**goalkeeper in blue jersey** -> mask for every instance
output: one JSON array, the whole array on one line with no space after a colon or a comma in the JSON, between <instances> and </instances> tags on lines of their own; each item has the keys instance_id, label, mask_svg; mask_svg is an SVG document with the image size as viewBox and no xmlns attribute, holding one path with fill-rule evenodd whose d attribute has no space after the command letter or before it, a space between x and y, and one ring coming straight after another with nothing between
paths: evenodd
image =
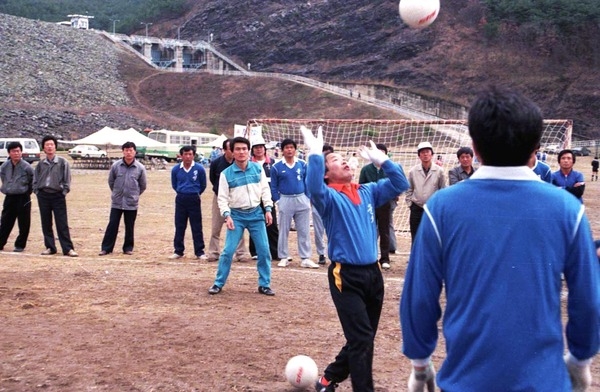
<instances>
[{"instance_id":1,"label":"goalkeeper in blue jersey","mask_svg":"<svg viewBox=\"0 0 600 392\"><path fill-rule=\"evenodd\" d=\"M408 182L401 167L393 162L371 142L371 148L361 147L361 155L383 169L388 178L374 182L360 185L352 182L353 172L349 165L340 154L332 153L322 156L323 140L321 127L315 139L310 130L302 127L305 145L309 150L306 180L306 186L314 206L322 219L328 237L328 256L331 261L328 271L330 292L347 342L333 361L325 370L323 376L316 382L316 391L321 392L335 391L336 384L351 376L353 390L357 392L374 392L372 372L374 341L383 304L384 292L383 276L378 262L376 209L393 199L408 188Z\"/></svg>"},{"instance_id":2,"label":"goalkeeper in blue jersey","mask_svg":"<svg viewBox=\"0 0 600 392\"><path fill-rule=\"evenodd\" d=\"M478 96L469 111L468 125L475 153L482 165L470 179L438 192L429 199L411 252L401 299L400 310L404 354L411 359L413 370L409 379L409 391L434 390L434 372L430 359L438 340L438 324L442 315L440 292L445 289L446 304L442 323L446 344L446 357L437 375L437 384L443 392L487 391L585 391L591 384L590 362L600 347L600 272L589 223L582 204L569 194L541 180L526 164L539 142L543 131L543 117L538 107L528 99L513 91L492 88ZM562 275L568 288L566 336L564 341L561 317Z\"/></svg>"}]
</instances>

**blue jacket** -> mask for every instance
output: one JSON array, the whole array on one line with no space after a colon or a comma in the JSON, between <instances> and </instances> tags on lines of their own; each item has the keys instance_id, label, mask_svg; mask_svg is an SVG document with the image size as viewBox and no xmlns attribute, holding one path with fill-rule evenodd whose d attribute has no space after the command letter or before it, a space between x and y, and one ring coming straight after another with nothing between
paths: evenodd
<instances>
[{"instance_id":1,"label":"blue jacket","mask_svg":"<svg viewBox=\"0 0 600 392\"><path fill-rule=\"evenodd\" d=\"M358 190L361 200L360 204L356 205L345 195L327 186L324 182L324 175L325 169L323 155L310 155L307 169L306 184L312 203L321 217L327 234L328 242L328 257L335 262L359 265L365 265L377 262L378 255L377 238L378 234L375 218L375 209L389 201L408 189L408 182L401 166L388 160L382 166L388 178L380 180L376 183L361 184Z\"/></svg>"},{"instance_id":2,"label":"blue jacket","mask_svg":"<svg viewBox=\"0 0 600 392\"><path fill-rule=\"evenodd\" d=\"M176 165L172 168L171 177L172 188L179 194L195 194L199 195L203 193L207 185L205 168L201 164L194 162L187 173L183 167L183 163Z\"/></svg>"},{"instance_id":3,"label":"blue jacket","mask_svg":"<svg viewBox=\"0 0 600 392\"><path fill-rule=\"evenodd\" d=\"M411 253L405 278L400 307L404 354L411 359L423 359L432 355L438 342L438 323L442 313L440 295L444 287L446 300L443 323L443 333L446 339L446 358L437 375L438 386L446 392L464 391L571 391L571 385L563 359L564 348L561 304L563 295L561 274L568 285L566 340L569 350L577 359L584 360L595 355L600 345L600 272L589 223L584 213L584 206L566 192L540 180L528 167L514 168L491 168L483 165L470 179L435 193L426 203L425 210Z\"/></svg>"},{"instance_id":4,"label":"blue jacket","mask_svg":"<svg viewBox=\"0 0 600 392\"><path fill-rule=\"evenodd\" d=\"M568 175L564 175L561 170L552 173L552 184L566 190L573 195L583 202L582 196L585 189L585 184L574 188L574 184L581 182L584 182L584 177L582 173L575 170L571 170Z\"/></svg>"}]
</instances>

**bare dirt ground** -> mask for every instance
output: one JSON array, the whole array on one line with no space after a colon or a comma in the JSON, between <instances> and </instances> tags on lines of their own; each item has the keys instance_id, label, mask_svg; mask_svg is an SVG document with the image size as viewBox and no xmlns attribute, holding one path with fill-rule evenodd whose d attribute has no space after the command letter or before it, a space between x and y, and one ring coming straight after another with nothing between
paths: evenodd
<instances>
[{"instance_id":1,"label":"bare dirt ground","mask_svg":"<svg viewBox=\"0 0 600 392\"><path fill-rule=\"evenodd\" d=\"M290 248L295 259L290 267L282 269L273 264L272 281L275 298L257 294L257 273L253 263L234 263L228 282L221 294L214 296L206 294L215 277L216 263L198 262L190 258L174 261L166 259L172 253L174 192L170 188L169 171L149 171L149 188L142 197L136 227L136 244L133 257L118 253L123 240L120 233L114 254L103 257L97 256L109 213L110 193L106 183L107 171L82 171L73 172L72 191L67 198L72 239L81 257L40 256L43 246L37 201L33 199L32 228L26 252L19 254L11 253L14 234L0 256L0 391L293 391L282 374L287 360L297 354L307 354L317 362L320 371L333 359L344 340L328 290L325 268L309 270L299 268L294 239ZM409 362L400 354L401 338L398 317L399 296L407 260L408 238L398 234L399 254L394 256L391 270L385 271L386 299L376 343L374 369L377 391L403 391L410 371ZM599 182L588 182L585 198L595 237L600 237ZM205 240L209 233L211 191L207 190L202 199ZM590 158L585 157L576 164L589 181ZM600 391L600 364L593 366L595 381L592 391ZM433 358L438 367L444 357L443 338ZM351 391L347 381L338 390ZM185 247L192 249L189 231Z\"/></svg>"}]
</instances>

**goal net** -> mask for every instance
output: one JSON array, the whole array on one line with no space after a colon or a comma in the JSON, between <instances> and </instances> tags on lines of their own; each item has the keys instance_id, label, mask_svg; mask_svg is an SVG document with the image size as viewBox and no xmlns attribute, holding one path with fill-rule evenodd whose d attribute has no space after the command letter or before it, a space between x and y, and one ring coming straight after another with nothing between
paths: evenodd
<instances>
[{"instance_id":1,"label":"goal net","mask_svg":"<svg viewBox=\"0 0 600 392\"><path fill-rule=\"evenodd\" d=\"M340 153L348 159L356 152L358 147L367 144L369 140L386 145L391 159L395 162L400 163L408 176L409 169L419 162L416 149L419 142L428 141L434 146L434 160L444 168L447 181L448 171L458 164L456 152L461 146L471 146L471 139L468 133L467 120L386 120L312 119L253 119L248 121L246 131L248 136L255 134L261 134L269 146L274 147L285 138L290 138L298 143L299 157L303 157L304 144L299 126L303 125L312 130L315 134L319 126L323 127L324 143L332 146L336 152ZM570 147L572 128L572 120L545 120L545 127L541 142L541 151L549 151L555 153L561 149ZM394 226L398 234L409 233L409 211L402 194L394 213ZM358 176L363 165L369 164L356 153L359 163L354 179L358 183ZM555 170L559 167L555 159L548 159L547 163ZM276 150L271 150L270 155L276 154ZM478 162L474 161L474 166L478 167Z\"/></svg>"}]
</instances>

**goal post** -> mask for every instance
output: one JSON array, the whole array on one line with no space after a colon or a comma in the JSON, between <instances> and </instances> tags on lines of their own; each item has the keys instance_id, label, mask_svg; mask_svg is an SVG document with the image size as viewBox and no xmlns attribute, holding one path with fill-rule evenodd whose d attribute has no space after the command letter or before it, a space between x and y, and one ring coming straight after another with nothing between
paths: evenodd
<instances>
[{"instance_id":1,"label":"goal post","mask_svg":"<svg viewBox=\"0 0 600 392\"><path fill-rule=\"evenodd\" d=\"M449 170L459 164L455 153L460 147L473 145L467 127L467 120L389 120L367 119L252 119L247 122L246 135L261 133L268 145L273 146L287 138L294 140L298 145L299 155L303 157L304 147L300 127L305 126L315 133L320 125L323 129L324 143L332 146L336 152L348 159L356 152L359 146L367 144L369 140L386 145L390 157L393 161L401 164L407 176L409 169L418 163L417 146L422 141L430 142L434 148L434 160L443 167L447 178ZM560 149L570 147L572 131L572 120L545 120L541 143L542 151L551 146L554 153ZM398 233L409 233L408 217L410 215L402 194L394 213L394 227ZM355 176L355 181L358 181L358 174L362 166L369 163L356 154L360 163ZM558 166L555 159L548 159L547 163L556 171ZM479 164L475 160L474 167Z\"/></svg>"}]
</instances>

